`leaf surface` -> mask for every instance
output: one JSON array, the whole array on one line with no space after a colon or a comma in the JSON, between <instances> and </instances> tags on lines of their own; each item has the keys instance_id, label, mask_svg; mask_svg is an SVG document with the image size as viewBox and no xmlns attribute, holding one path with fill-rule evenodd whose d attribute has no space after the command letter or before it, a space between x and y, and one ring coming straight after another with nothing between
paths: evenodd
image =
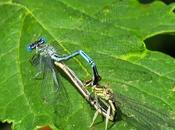
<instances>
[{"instance_id":1,"label":"leaf surface","mask_svg":"<svg viewBox=\"0 0 175 130\"><path fill-rule=\"evenodd\" d=\"M69 114L59 116L55 113L55 109L53 105L45 105L40 98L40 85L39 81L35 81L31 78L34 70L28 61L32 55L26 51L26 45L42 36L46 37L48 42L55 41L59 47L59 52L70 53L80 49L85 51L96 63L103 80L100 84L105 84L110 86L114 92L118 92L135 99L143 103L147 103L155 107L168 111L175 112L175 68L174 70L175 62L174 58L160 52L155 52L147 50L143 41L147 38L162 33L170 33L174 32L175 28L174 24L175 18L173 11L175 7L174 4L166 5L158 0L150 4L142 4L134 0L110 0L91 1L69 0L35 0L16 0L12 1L4 0L0 2L0 37L1 41L0 56L0 65L1 69L0 74L0 120L3 121L13 122L13 130L32 130L39 126L50 125L53 129L76 130L88 129L93 117L94 111L78 92L70 82L63 78L63 83L68 93L70 100L71 109ZM90 67L79 57L74 60L66 62L83 80L91 78L91 72ZM125 121L121 121L115 123L110 130L127 130L134 127ZM93 128L100 129L104 129L104 122L96 124ZM97 122L101 122L103 119L99 117ZM59 111L64 110L62 107Z\"/></svg>"}]
</instances>

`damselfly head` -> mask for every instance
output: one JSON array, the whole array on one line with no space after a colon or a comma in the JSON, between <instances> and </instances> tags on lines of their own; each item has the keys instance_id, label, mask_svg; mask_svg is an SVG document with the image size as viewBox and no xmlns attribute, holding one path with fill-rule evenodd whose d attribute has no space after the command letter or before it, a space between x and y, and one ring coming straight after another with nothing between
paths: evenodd
<instances>
[{"instance_id":1,"label":"damselfly head","mask_svg":"<svg viewBox=\"0 0 175 130\"><path fill-rule=\"evenodd\" d=\"M37 48L35 47L38 47L47 42L46 41L44 38L40 38L40 39L32 43L31 43L27 46L27 50L30 52L35 49Z\"/></svg>"}]
</instances>

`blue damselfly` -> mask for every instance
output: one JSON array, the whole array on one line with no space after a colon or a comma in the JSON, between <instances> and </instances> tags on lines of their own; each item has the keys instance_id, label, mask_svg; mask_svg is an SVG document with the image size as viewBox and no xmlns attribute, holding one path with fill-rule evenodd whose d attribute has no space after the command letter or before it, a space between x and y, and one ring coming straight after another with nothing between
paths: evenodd
<instances>
[{"instance_id":1,"label":"blue damselfly","mask_svg":"<svg viewBox=\"0 0 175 130\"><path fill-rule=\"evenodd\" d=\"M112 89L108 87L103 86L99 84L100 79L101 79L99 75L95 64L91 58L85 53L81 50L66 56L59 55L56 51L52 46L45 44L45 39L40 39L32 43L28 47L28 51L36 50L36 53L31 60L33 65L39 66L40 70L35 76L36 77L42 73L44 73L44 77L48 77L48 73L50 73L49 79L52 79L52 84L56 88L54 92L59 93L60 88L57 68L61 69L69 78L73 82L75 86L88 102L96 109L96 113L94 115L93 120L90 126L93 125L99 113L106 118L105 130L107 130L108 121L110 120L114 122L117 120L124 119L134 124L138 129L149 130L162 130L167 127L175 129L175 120L171 118L171 116L165 112L153 108L148 105L143 104L136 101L128 97L117 93L113 93ZM93 75L92 79L87 82L83 83L76 75L64 62L76 56L81 55L91 66L93 71ZM45 94L53 99L54 93L52 96L50 90L46 92L51 94ZM50 86L44 86L46 88Z\"/></svg>"}]
</instances>

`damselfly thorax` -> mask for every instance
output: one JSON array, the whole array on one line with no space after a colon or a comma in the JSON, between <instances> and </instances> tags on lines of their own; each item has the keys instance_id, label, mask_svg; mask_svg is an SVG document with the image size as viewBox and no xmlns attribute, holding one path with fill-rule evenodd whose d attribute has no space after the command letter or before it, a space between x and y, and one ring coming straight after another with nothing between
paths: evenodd
<instances>
[{"instance_id":1,"label":"damselfly thorax","mask_svg":"<svg viewBox=\"0 0 175 130\"><path fill-rule=\"evenodd\" d=\"M96 87L92 87L92 93L93 93L92 95L94 96L95 100L97 103L99 107L100 110L101 108L101 112L102 110L104 114L105 113L106 120L110 120L113 121L115 120L116 110L116 108L117 110L116 105L114 101L114 97L113 93L111 89L104 86L98 85L94 86Z\"/></svg>"},{"instance_id":2,"label":"damselfly thorax","mask_svg":"<svg viewBox=\"0 0 175 130\"><path fill-rule=\"evenodd\" d=\"M48 57L46 56L49 56L52 60L52 58L59 57L59 56L53 46L48 45L44 44L45 45L42 45L36 48L36 53L38 53L42 56Z\"/></svg>"}]
</instances>

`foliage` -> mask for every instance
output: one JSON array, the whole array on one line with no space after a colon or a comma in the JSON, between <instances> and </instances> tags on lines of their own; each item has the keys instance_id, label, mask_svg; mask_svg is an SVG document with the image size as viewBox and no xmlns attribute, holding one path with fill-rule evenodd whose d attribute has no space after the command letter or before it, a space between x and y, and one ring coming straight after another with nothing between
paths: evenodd
<instances>
[{"instance_id":1,"label":"foliage","mask_svg":"<svg viewBox=\"0 0 175 130\"><path fill-rule=\"evenodd\" d=\"M49 125L54 129L68 130L73 129L79 130L88 129L93 117L94 111L91 107L76 90L70 82L63 78L63 83L68 93L71 108L69 113L65 113L63 108L59 108L65 115L56 114L54 105L47 105L43 103L40 97L40 81L35 81L31 78L34 71L28 60L32 56L26 50L26 45L30 42L35 40L42 36L46 37L48 42L55 41L59 47L60 51L64 51L66 53L70 53L76 50L82 49L92 57L96 63L102 77L102 84L108 85L116 92L122 93L143 103L147 103L154 107L173 112L175 112L175 72L174 70L175 62L173 58L163 53L150 51L146 49L143 40L152 36L162 33L167 33L174 32L175 28L175 17L173 11L175 7L173 4L167 5L159 1L148 4L142 4L135 0L94 0L90 1L72 0L29 0L17 0L11 1L5 0L1 0L0 5L0 40L0 65L1 69L0 74L0 120L3 121L13 122L13 130L28 130L35 129L36 126ZM86 63L79 58L67 63L81 78L85 79L90 78L91 71L87 67ZM134 127L125 121L116 122L110 130L127 130ZM104 122L98 123L93 128L104 129ZM99 117L97 123L103 120Z\"/></svg>"}]
</instances>

